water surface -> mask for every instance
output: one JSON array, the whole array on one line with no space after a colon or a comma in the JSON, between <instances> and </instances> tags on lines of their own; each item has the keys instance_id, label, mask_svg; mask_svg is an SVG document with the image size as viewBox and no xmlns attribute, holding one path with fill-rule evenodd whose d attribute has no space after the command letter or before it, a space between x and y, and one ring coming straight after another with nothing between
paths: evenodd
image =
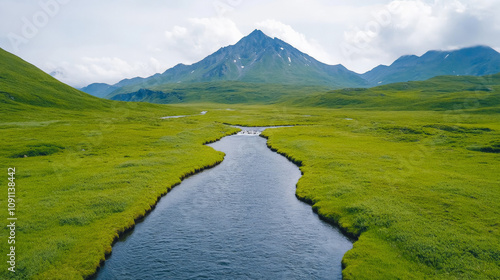
<instances>
[{"instance_id":1,"label":"water surface","mask_svg":"<svg viewBox=\"0 0 500 280\"><path fill-rule=\"evenodd\" d=\"M333 227L319 219L312 211L310 206L295 198L295 186L301 175L299 169L282 156L268 150L265 139L252 132L226 137L210 146L227 154L224 161L218 166L186 179L159 202L155 210L136 226L132 233L123 238L114 245L112 254L98 273L97 279L341 279L341 260L344 253L352 247L352 243ZM250 128L246 130L262 131L263 129Z\"/></svg>"}]
</instances>

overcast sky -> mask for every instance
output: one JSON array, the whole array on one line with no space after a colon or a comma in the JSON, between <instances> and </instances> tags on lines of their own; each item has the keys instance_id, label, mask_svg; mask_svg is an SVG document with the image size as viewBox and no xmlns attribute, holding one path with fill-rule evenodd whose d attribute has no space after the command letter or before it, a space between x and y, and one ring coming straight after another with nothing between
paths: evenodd
<instances>
[{"instance_id":1,"label":"overcast sky","mask_svg":"<svg viewBox=\"0 0 500 280\"><path fill-rule=\"evenodd\" d=\"M94 82L115 83L124 78L140 76L145 77L165 70L179 63L191 64L200 60L222 47L233 44L257 28L270 36L280 38L306 53L327 64L341 64L358 73L363 73L380 64L390 64L401 55L410 54L421 55L429 50L445 50L478 45L488 45L500 51L500 0L420 0L394 1L372 0L353 1L337 0L188 0L182 1L150 0L1 0L0 5L0 47L19 56L49 73L55 73L56 78L75 87L81 87Z\"/></svg>"}]
</instances>

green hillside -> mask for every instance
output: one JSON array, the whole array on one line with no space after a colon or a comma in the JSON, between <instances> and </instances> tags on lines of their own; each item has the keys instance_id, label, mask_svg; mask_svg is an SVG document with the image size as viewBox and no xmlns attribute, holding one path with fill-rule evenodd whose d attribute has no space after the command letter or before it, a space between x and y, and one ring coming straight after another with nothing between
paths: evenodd
<instances>
[{"instance_id":1,"label":"green hillside","mask_svg":"<svg viewBox=\"0 0 500 280\"><path fill-rule=\"evenodd\" d=\"M84 109L88 108L97 109L109 108L111 103L99 100L94 97L73 88L58 81L54 78L21 59L1 49L0 50L0 101L5 109L10 110L14 110L22 104L32 105L39 107L69 109Z\"/></svg>"},{"instance_id":2,"label":"green hillside","mask_svg":"<svg viewBox=\"0 0 500 280\"><path fill-rule=\"evenodd\" d=\"M277 84L249 83L234 81L221 81L217 82L198 83L178 84L166 84L138 90L133 92L121 94L116 94L110 97L111 100L130 101L137 101L164 104L191 103L204 103L241 104L272 104L291 97L303 97L315 92L324 92L328 90L328 87L314 86L304 86ZM132 91L132 89L125 87L123 91Z\"/></svg>"},{"instance_id":3,"label":"green hillside","mask_svg":"<svg viewBox=\"0 0 500 280\"><path fill-rule=\"evenodd\" d=\"M480 77L466 76L442 76L433 78L426 81L411 82L391 84L367 89L363 88L334 90L326 93L317 93L304 97L287 100L287 104L295 106L305 106L329 108L356 108L373 109L400 110L453 110L460 109L467 110L472 109L487 108L498 109L500 105L500 74Z\"/></svg>"},{"instance_id":4,"label":"green hillside","mask_svg":"<svg viewBox=\"0 0 500 280\"><path fill-rule=\"evenodd\" d=\"M471 76L441 76L422 81L398 83L369 88L349 88L329 91L327 87L273 84L251 83L232 81L224 81L204 83L170 84L160 85L134 91L135 87L124 87L123 91L128 93L110 95L109 99L124 101L137 101L164 104L193 103L250 104L281 104L289 106L300 106L330 108L349 108L407 110L454 110L459 105L463 109L494 108L500 105L500 96L496 93L500 88L500 74L479 77Z\"/></svg>"}]
</instances>

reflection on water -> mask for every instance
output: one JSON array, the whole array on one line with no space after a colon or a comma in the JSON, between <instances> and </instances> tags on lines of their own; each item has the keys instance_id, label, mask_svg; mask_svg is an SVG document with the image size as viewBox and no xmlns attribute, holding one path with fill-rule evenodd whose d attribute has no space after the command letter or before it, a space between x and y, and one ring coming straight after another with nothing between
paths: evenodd
<instances>
[{"instance_id":1,"label":"reflection on water","mask_svg":"<svg viewBox=\"0 0 500 280\"><path fill-rule=\"evenodd\" d=\"M188 178L161 200L154 211L141 223L137 225L131 234L114 245L112 254L98 274L97 279L341 279L341 258L352 246L349 240L331 226L321 221L312 211L310 206L297 200L294 194L296 182L301 176L298 168L283 157L266 148L266 140L260 137L248 137L258 134L264 128L247 128L247 133L226 137L210 146L226 153L225 159L219 166Z\"/></svg>"}]
</instances>

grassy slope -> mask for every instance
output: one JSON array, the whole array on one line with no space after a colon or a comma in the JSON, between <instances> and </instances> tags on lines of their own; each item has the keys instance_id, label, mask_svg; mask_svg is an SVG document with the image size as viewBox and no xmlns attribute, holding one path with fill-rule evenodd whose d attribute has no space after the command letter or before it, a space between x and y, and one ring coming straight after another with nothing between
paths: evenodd
<instances>
[{"instance_id":1,"label":"grassy slope","mask_svg":"<svg viewBox=\"0 0 500 280\"><path fill-rule=\"evenodd\" d=\"M0 279L81 279L92 274L111 248L111 244L117 235L133 225L135 220L145 214L155 202L184 176L215 164L223 159L223 154L203 145L206 141L213 141L235 130L215 123L202 116L180 119L160 120L161 116L195 114L202 110L190 108L177 108L157 105L116 102L94 98L62 84L16 57L1 51L0 56L0 90L3 94L0 104L0 144L0 165L6 169L1 184L7 186L7 167L15 167L17 192L16 274L12 274L5 269L0 270ZM7 242L0 242L0 250L4 256L8 251ZM5 227L0 232L0 240L6 240L8 233ZM0 197L0 205L6 205L6 195ZM4 211L0 217L5 221L8 213Z\"/></svg>"},{"instance_id":2,"label":"grassy slope","mask_svg":"<svg viewBox=\"0 0 500 280\"><path fill-rule=\"evenodd\" d=\"M347 267L343 274L347 279L387 279L394 278L417 279L427 278L438 279L469 279L492 278L500 276L499 261L500 251L498 225L500 213L500 194L497 188L500 180L496 171L500 163L499 155L469 151L464 147L449 145L473 137L483 145L498 138L500 134L483 132L476 134L445 132L438 129L428 129L429 135L402 132L412 128L417 131L422 125L435 124L429 119L420 125L413 115L410 122L396 122L391 118L373 128L373 116L364 116L363 124L339 129L330 125L292 129L271 138L270 145L278 150L302 161L305 175L298 184L297 195L305 200L313 203L316 211L359 238L354 249L344 256L343 264ZM498 125L490 123L479 126L500 129ZM381 122L377 112L376 121ZM369 129L365 133L357 130Z\"/></svg>"},{"instance_id":3,"label":"grassy slope","mask_svg":"<svg viewBox=\"0 0 500 280\"><path fill-rule=\"evenodd\" d=\"M353 108L395 110L451 110L485 108L491 107L497 110L500 103L500 96L498 92L500 89L500 74L480 77L462 76L458 77L454 76L443 76L420 82L411 82L386 85L368 89L347 89L331 91L327 93L319 93L303 98L293 98L286 103L293 106L309 106L327 108Z\"/></svg>"},{"instance_id":4,"label":"grassy slope","mask_svg":"<svg viewBox=\"0 0 500 280\"><path fill-rule=\"evenodd\" d=\"M327 87L317 86L282 85L276 84L249 83L234 81L221 81L217 82L198 83L188 84L166 84L148 87L148 90L141 90L138 86L124 87L121 94L113 93L107 97L114 100L131 101L143 101L152 103L167 104L202 102L206 102L232 104L242 103L249 104L270 104L275 103L285 98L305 96L304 94L312 92L323 92L329 89Z\"/></svg>"},{"instance_id":5,"label":"grassy slope","mask_svg":"<svg viewBox=\"0 0 500 280\"><path fill-rule=\"evenodd\" d=\"M101 109L110 108L113 103L101 100L61 83L32 65L13 55L1 49L0 50L0 104L2 107L2 112L13 112L25 110L27 105L47 108L74 109Z\"/></svg>"},{"instance_id":6,"label":"grassy slope","mask_svg":"<svg viewBox=\"0 0 500 280\"><path fill-rule=\"evenodd\" d=\"M124 88L125 91L135 91L130 93L116 95L110 98L117 100L132 101L142 101L167 104L178 103L209 102L227 104L282 104L290 106L330 108L343 108L397 110L464 110L481 108L498 112L497 108L500 103L500 96L496 93L500 88L500 74L481 77L459 76L445 76L433 78L427 81L392 84L368 89L363 88L335 90L327 92L325 87L308 87L236 82L227 81L207 83L185 84L167 84L159 86L152 86L148 90L130 89Z\"/></svg>"}]
</instances>

